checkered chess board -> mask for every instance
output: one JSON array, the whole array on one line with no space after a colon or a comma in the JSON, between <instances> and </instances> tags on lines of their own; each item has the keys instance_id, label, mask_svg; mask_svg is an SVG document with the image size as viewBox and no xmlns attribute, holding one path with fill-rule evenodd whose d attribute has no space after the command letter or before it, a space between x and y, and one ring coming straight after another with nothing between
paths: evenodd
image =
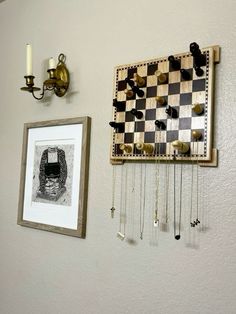
<instances>
[{"instance_id":1,"label":"checkered chess board","mask_svg":"<svg viewBox=\"0 0 236 314\"><path fill-rule=\"evenodd\" d=\"M206 57L206 65L202 67L204 73L201 77L196 76L193 66L193 58L190 52L174 55L175 58L180 61L181 69L186 69L191 75L191 80L182 80L180 71L173 69L167 57L115 67L114 90L113 98L119 102L120 106L113 109L113 122L122 123L124 131L112 129L112 138L111 161L128 160L154 160L158 159L163 160L171 159L174 154L174 149L172 146L172 141L177 140L188 143L190 147L190 151L186 154L182 154L175 152L177 160L190 160L209 161L211 157L212 143L213 90L214 59L214 47L200 49ZM144 91L144 96L140 97L135 94L129 99L123 90L130 88L125 79L128 78L132 80L135 72L145 79L145 85L139 88ZM167 104L176 109L178 113L178 118L170 118L165 111L166 106L157 105L155 96L161 96L165 99ZM138 142L153 144L153 153L148 154L136 149L135 144ZM158 70L167 75L167 80L165 84L160 84L155 73ZM192 107L196 103L201 104L204 109L203 113L199 115L193 112ZM143 119L137 119L130 111L134 108L143 112ZM192 130L199 130L202 135L200 140L196 142L192 136ZM164 122L166 126L166 130L159 130L155 124L155 120L159 120ZM126 144L132 147L131 152L126 153L120 149L120 144Z\"/></svg>"}]
</instances>

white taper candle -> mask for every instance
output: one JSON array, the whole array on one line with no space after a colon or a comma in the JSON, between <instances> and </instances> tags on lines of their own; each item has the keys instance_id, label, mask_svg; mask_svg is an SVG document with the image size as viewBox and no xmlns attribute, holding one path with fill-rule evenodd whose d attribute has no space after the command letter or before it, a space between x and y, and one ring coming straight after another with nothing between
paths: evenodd
<instances>
[{"instance_id":1,"label":"white taper candle","mask_svg":"<svg viewBox=\"0 0 236 314\"><path fill-rule=\"evenodd\" d=\"M54 59L52 58L50 58L49 61L49 69L55 69L56 68L56 64Z\"/></svg>"},{"instance_id":2,"label":"white taper candle","mask_svg":"<svg viewBox=\"0 0 236 314\"><path fill-rule=\"evenodd\" d=\"M26 75L28 76L33 75L32 64L32 46L29 44L27 44L26 47Z\"/></svg>"}]
</instances>

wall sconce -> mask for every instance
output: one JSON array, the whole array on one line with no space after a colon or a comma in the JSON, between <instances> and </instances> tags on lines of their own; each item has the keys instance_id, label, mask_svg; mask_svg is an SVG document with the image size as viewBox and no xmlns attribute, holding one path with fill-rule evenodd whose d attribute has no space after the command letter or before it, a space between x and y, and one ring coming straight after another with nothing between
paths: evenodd
<instances>
[{"instance_id":1,"label":"wall sconce","mask_svg":"<svg viewBox=\"0 0 236 314\"><path fill-rule=\"evenodd\" d=\"M42 92L38 98L33 92L38 91L41 89L34 86L34 78L32 68L32 49L31 45L27 44L26 53L26 76L23 77L26 79L26 86L21 88L21 90L30 92L36 100L41 100L44 96L45 90L54 91L57 96L61 97L65 95L68 89L69 85L69 73L65 63L66 56L62 53L58 56L58 61L57 66L54 59L52 58L49 59L49 68L47 71L49 75L48 79L43 82Z\"/></svg>"}]
</instances>

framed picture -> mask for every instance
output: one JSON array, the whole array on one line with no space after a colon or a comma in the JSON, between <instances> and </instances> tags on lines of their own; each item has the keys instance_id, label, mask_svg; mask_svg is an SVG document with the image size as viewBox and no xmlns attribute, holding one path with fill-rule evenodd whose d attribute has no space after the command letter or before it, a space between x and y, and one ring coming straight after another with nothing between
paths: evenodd
<instances>
[{"instance_id":1,"label":"framed picture","mask_svg":"<svg viewBox=\"0 0 236 314\"><path fill-rule=\"evenodd\" d=\"M17 223L20 225L77 237L85 238L86 230L87 197L88 187L88 179L90 128L91 119L87 117L29 123L25 123L24 129L21 174L19 200L18 217Z\"/></svg>"}]
</instances>

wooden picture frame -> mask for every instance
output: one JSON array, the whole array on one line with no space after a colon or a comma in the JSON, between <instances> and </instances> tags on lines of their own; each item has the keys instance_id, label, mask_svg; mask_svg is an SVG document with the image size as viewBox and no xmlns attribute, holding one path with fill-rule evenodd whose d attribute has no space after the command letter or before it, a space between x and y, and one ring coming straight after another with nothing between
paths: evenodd
<instances>
[{"instance_id":1,"label":"wooden picture frame","mask_svg":"<svg viewBox=\"0 0 236 314\"><path fill-rule=\"evenodd\" d=\"M18 217L17 222L19 225L81 238L85 238L86 232L86 214L87 210L88 176L90 137L91 120L89 117L74 118L45 121L24 124L24 129L22 155L20 187L19 196Z\"/></svg>"}]
</instances>

